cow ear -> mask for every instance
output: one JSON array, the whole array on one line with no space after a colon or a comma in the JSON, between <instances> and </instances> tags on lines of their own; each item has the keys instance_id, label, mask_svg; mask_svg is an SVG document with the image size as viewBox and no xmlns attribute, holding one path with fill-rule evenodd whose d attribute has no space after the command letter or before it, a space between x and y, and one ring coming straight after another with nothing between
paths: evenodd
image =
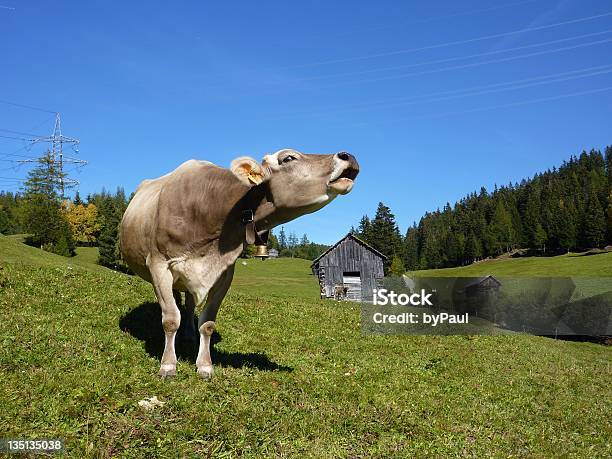
<instances>
[{"instance_id":1,"label":"cow ear","mask_svg":"<svg viewBox=\"0 0 612 459\"><path fill-rule=\"evenodd\" d=\"M265 177L263 168L257 161L249 157L241 157L233 160L229 169L241 180L248 185L257 185L263 182Z\"/></svg>"}]
</instances>

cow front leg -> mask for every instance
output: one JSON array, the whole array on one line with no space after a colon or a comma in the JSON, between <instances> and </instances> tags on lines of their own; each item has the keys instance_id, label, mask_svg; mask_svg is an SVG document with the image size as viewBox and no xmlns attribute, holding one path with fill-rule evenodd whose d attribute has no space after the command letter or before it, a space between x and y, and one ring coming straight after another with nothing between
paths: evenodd
<instances>
[{"instance_id":1,"label":"cow front leg","mask_svg":"<svg viewBox=\"0 0 612 459\"><path fill-rule=\"evenodd\" d=\"M206 321L199 327L200 337L200 342L197 360L196 359L197 372L200 377L204 379L208 379L212 378L213 372L212 360L210 354L210 341L216 325L214 321Z\"/></svg>"},{"instance_id":2,"label":"cow front leg","mask_svg":"<svg viewBox=\"0 0 612 459\"><path fill-rule=\"evenodd\" d=\"M164 351L161 360L159 375L163 378L176 375L176 365L177 361L175 349L175 339L176 333L180 325L181 317L173 292L173 277L170 271L164 267L156 269L150 269L155 293L161 308L162 314L162 324L165 336L165 340Z\"/></svg>"},{"instance_id":3,"label":"cow front leg","mask_svg":"<svg viewBox=\"0 0 612 459\"><path fill-rule=\"evenodd\" d=\"M210 341L216 325L216 318L218 310L232 282L234 271L234 265L231 265L220 277L209 291L205 305L199 319L198 326L200 334L200 344L196 363L198 375L204 379L210 379L213 374L213 370L212 361L210 353Z\"/></svg>"}]
</instances>

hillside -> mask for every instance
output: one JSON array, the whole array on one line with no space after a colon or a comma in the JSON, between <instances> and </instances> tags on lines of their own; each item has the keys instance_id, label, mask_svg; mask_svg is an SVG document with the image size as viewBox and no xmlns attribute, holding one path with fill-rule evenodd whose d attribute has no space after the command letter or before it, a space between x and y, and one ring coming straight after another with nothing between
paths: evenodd
<instances>
[{"instance_id":1,"label":"hillside","mask_svg":"<svg viewBox=\"0 0 612 459\"><path fill-rule=\"evenodd\" d=\"M612 277L612 252L594 255L570 254L552 257L534 257L494 259L472 264L464 267L440 269L422 270L412 272L419 275L464 277L490 275L512 277L523 277L532 276L545 277L564 276L587 277Z\"/></svg>"},{"instance_id":2,"label":"hillside","mask_svg":"<svg viewBox=\"0 0 612 459\"><path fill-rule=\"evenodd\" d=\"M96 264L98 249L94 247L78 247L76 250L76 256L71 258L58 257L57 255L23 244L24 235L16 235L4 236L0 235L0 261L24 264L42 267L58 267L58 265L64 267L79 267L89 271L106 273L110 272L108 269Z\"/></svg>"},{"instance_id":3,"label":"hillside","mask_svg":"<svg viewBox=\"0 0 612 459\"><path fill-rule=\"evenodd\" d=\"M176 379L160 380L157 376L162 340L159 309L148 283L92 264L92 251L84 251L72 260L49 254L0 236L0 312L3 318L0 357L0 428L6 437L59 437L66 440L67 457L152 457L169 456L326 457L555 456L610 457L610 348L590 343L573 343L522 335L497 337L433 336L362 337L359 309L352 305L319 300L316 282L308 273L308 262L301 260L248 260L246 266L238 263L236 281L220 312L214 350L215 377L209 383L196 378L192 352L182 351ZM156 395L166 405L148 413L137 406L139 400Z\"/></svg>"},{"instance_id":4,"label":"hillside","mask_svg":"<svg viewBox=\"0 0 612 459\"><path fill-rule=\"evenodd\" d=\"M435 210L427 212L404 233L400 231L393 211L380 201L373 219L364 214L355 231L357 236L387 256L387 269L395 261L394 272L459 267L475 262L506 255L518 249L544 254L575 252L604 247L612 243L612 145L603 152L596 150L584 151L578 156L573 156L558 166L517 182L499 186L490 191L483 187L477 192L470 193L453 204L448 202Z\"/></svg>"}]
</instances>

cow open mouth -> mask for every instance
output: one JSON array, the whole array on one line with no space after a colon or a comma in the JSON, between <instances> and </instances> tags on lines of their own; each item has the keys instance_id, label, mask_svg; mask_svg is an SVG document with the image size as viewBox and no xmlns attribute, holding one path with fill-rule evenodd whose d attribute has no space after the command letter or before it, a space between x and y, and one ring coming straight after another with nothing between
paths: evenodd
<instances>
[{"instance_id":1,"label":"cow open mouth","mask_svg":"<svg viewBox=\"0 0 612 459\"><path fill-rule=\"evenodd\" d=\"M336 183L343 179L346 179L352 181L355 179L358 174L359 170L351 166L349 166L336 178L334 180L330 181L330 184Z\"/></svg>"},{"instance_id":2,"label":"cow open mouth","mask_svg":"<svg viewBox=\"0 0 612 459\"><path fill-rule=\"evenodd\" d=\"M352 190L353 182L357 175L358 175L359 169L349 164L339 175L329 182L329 188L335 192L339 194L346 194Z\"/></svg>"}]
</instances>

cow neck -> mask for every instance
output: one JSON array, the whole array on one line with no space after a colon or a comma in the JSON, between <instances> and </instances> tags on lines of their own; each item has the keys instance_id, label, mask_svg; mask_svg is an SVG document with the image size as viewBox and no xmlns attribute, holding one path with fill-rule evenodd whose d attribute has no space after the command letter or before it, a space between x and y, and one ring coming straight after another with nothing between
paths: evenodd
<instances>
[{"instance_id":1,"label":"cow neck","mask_svg":"<svg viewBox=\"0 0 612 459\"><path fill-rule=\"evenodd\" d=\"M248 244L266 245L267 241L267 231L270 227L268 218L274 210L274 206L269 198L269 192L267 184L263 183L249 189L242 199L240 207L242 218L242 223L245 228L245 239Z\"/></svg>"},{"instance_id":2,"label":"cow neck","mask_svg":"<svg viewBox=\"0 0 612 459\"><path fill-rule=\"evenodd\" d=\"M246 194L243 199L242 208L243 211L252 211L254 218L254 223L262 229L267 229L267 218L271 215L274 210L274 206L269 196L269 190L266 183L262 183L251 188Z\"/></svg>"}]
</instances>

